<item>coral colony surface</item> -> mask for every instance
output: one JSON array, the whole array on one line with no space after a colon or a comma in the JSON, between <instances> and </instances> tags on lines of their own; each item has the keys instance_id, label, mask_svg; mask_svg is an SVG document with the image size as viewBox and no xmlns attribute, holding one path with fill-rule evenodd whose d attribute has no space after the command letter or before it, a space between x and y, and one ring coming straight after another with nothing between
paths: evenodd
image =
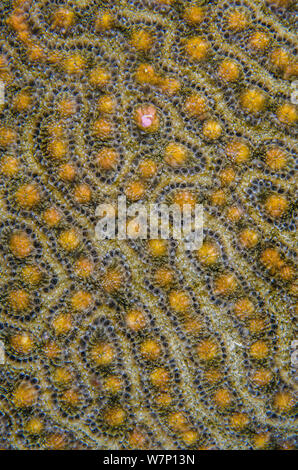
<instances>
[{"instance_id":1,"label":"coral colony surface","mask_svg":"<svg viewBox=\"0 0 298 470\"><path fill-rule=\"evenodd\" d=\"M3 360L0 366L0 446L5 449L287 449L295 448L295 387L297 332L295 325L297 286L295 279L295 138L297 134L297 66L295 31L295 4L290 0L220 0L196 2L181 0L0 0L0 82L3 97L0 106L0 336ZM95 235L97 205L108 202L116 206L118 195L125 195L128 202L204 205L204 241L196 251L187 251L182 241L158 238L154 239L98 240Z\"/></svg>"}]
</instances>

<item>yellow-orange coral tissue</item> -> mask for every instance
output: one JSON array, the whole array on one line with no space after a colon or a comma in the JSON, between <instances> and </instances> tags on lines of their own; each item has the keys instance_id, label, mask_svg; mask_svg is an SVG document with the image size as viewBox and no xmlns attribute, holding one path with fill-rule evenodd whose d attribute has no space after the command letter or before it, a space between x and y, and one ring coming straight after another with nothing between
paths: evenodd
<instances>
[{"instance_id":1,"label":"yellow-orange coral tissue","mask_svg":"<svg viewBox=\"0 0 298 470\"><path fill-rule=\"evenodd\" d=\"M295 25L297 10L294 0L0 0L0 448L15 450L167 450L178 451L223 450L296 449L298 359L296 249L296 204L298 69ZM172 205L178 210L186 206L192 211L199 205L203 208L203 241L193 251L170 231L169 236L144 237L144 225L133 212L158 205ZM120 214L118 198L126 199L127 217L115 237L97 238L98 206L105 208L101 215L112 221ZM169 214L170 226L175 216Z\"/></svg>"}]
</instances>

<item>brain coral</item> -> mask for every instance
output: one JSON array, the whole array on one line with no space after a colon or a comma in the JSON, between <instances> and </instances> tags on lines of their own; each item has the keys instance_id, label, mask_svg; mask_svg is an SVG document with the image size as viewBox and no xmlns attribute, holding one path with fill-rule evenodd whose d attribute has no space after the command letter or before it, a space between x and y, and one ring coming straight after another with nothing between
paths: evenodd
<instances>
[{"instance_id":1,"label":"brain coral","mask_svg":"<svg viewBox=\"0 0 298 470\"><path fill-rule=\"evenodd\" d=\"M5 99L0 105L0 335L6 358L0 366L0 447L12 449L287 449L295 447L295 362L290 360L297 337L297 282L295 278L295 190L297 111L294 89L297 72L294 1L288 0L115 0L8 0L0 3L0 77ZM197 251L188 251L175 239L97 241L94 231L97 205L104 202L116 203L118 195L126 195L129 202L201 203L204 207L204 243Z\"/></svg>"}]
</instances>

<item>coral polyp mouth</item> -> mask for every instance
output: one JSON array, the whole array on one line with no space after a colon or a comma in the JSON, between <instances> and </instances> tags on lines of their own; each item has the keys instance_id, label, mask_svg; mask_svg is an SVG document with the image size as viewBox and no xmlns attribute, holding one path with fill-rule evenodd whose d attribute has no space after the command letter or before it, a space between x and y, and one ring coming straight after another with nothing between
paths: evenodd
<instances>
[{"instance_id":1,"label":"coral polyp mouth","mask_svg":"<svg viewBox=\"0 0 298 470\"><path fill-rule=\"evenodd\" d=\"M157 110L155 106L151 105L144 105L135 109L134 118L136 124L139 129L148 132L154 132L158 130L160 123L159 115Z\"/></svg>"}]
</instances>

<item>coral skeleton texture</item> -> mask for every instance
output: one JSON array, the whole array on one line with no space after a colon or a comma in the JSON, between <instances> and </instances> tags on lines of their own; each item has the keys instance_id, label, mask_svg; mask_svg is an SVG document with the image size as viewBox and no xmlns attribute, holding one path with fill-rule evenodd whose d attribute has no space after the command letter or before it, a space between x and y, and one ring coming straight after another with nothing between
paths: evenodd
<instances>
[{"instance_id":1,"label":"coral skeleton texture","mask_svg":"<svg viewBox=\"0 0 298 470\"><path fill-rule=\"evenodd\" d=\"M0 339L5 357L0 366L0 448L7 449L288 449L296 447L297 375L293 346L297 343L297 283L295 267L297 136L297 38L295 34L295 2L290 0L117 0L6 0L0 2L0 81L3 91L0 106ZM97 205L104 203L115 204L122 194L131 203L202 204L204 208L204 242L198 250L187 251L183 243L174 239L98 240L95 235Z\"/></svg>"}]
</instances>

